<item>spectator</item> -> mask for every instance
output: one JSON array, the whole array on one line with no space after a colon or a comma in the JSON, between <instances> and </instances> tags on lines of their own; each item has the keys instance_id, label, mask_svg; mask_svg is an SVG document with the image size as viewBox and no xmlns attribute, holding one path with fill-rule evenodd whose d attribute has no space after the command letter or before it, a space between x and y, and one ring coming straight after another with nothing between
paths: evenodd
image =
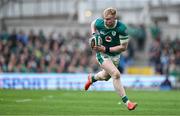
<instances>
[{"instance_id":1,"label":"spectator","mask_svg":"<svg viewBox=\"0 0 180 116\"><path fill-rule=\"evenodd\" d=\"M161 37L161 30L159 26L158 25L158 21L154 21L154 23L150 29L151 31L151 35L153 39L159 41L160 43Z\"/></svg>"},{"instance_id":2,"label":"spectator","mask_svg":"<svg viewBox=\"0 0 180 116\"><path fill-rule=\"evenodd\" d=\"M17 36L17 38L19 41L23 43L23 45L27 45L28 43L28 36L24 33L25 32L21 30Z\"/></svg>"},{"instance_id":3,"label":"spectator","mask_svg":"<svg viewBox=\"0 0 180 116\"><path fill-rule=\"evenodd\" d=\"M140 25L138 31L139 29L138 33L137 44L138 42L137 46L138 44L138 49L141 51L145 50L144 49L146 37L146 33L145 26L142 24Z\"/></svg>"}]
</instances>

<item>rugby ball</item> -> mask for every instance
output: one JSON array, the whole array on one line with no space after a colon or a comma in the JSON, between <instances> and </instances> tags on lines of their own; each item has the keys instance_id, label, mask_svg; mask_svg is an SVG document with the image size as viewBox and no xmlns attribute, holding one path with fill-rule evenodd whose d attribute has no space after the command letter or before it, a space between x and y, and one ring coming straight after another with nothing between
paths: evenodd
<instances>
[{"instance_id":1,"label":"rugby ball","mask_svg":"<svg viewBox=\"0 0 180 116\"><path fill-rule=\"evenodd\" d=\"M92 36L89 40L90 47L93 48L95 46L100 46L102 44L102 40L100 36L98 35L94 35L96 36Z\"/></svg>"}]
</instances>

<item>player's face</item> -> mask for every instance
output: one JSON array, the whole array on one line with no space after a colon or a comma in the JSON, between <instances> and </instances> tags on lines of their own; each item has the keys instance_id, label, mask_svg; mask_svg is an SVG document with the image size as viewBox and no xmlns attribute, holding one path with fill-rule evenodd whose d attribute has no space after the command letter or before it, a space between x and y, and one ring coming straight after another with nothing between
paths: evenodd
<instances>
[{"instance_id":1,"label":"player's face","mask_svg":"<svg viewBox=\"0 0 180 116\"><path fill-rule=\"evenodd\" d=\"M106 25L110 27L113 26L114 26L114 25L116 18L112 16L110 16L105 18L104 17Z\"/></svg>"}]
</instances>

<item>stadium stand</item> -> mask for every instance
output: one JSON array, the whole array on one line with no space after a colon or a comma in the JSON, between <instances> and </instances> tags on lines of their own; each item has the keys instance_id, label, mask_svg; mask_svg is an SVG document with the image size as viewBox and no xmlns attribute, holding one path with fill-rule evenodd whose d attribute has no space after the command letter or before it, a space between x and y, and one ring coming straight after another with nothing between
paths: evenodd
<instances>
[{"instance_id":1,"label":"stadium stand","mask_svg":"<svg viewBox=\"0 0 180 116\"><path fill-rule=\"evenodd\" d=\"M74 35L68 32L68 36L64 37L59 34L57 36L55 32L53 32L48 36L50 37L45 37L42 30L39 33L39 35L35 35L32 30L29 35L25 34L24 34L23 30L18 33L17 34L15 30L14 32L10 34L5 32L1 33L1 38L0 42L1 50L2 51L0 56L1 72L56 72L73 72L71 73L80 72L85 72L93 70L93 71L96 70L96 65L91 62L92 58L90 49L88 48L88 44L86 40L86 37L80 36L78 32ZM75 41L79 41L78 43Z\"/></svg>"},{"instance_id":2,"label":"stadium stand","mask_svg":"<svg viewBox=\"0 0 180 116\"><path fill-rule=\"evenodd\" d=\"M88 44L87 37L91 37L88 33L83 36L77 32L73 34L69 32L67 36L63 36L59 33L53 31L47 38L44 34L42 30L40 30L38 35L34 34L33 30L30 31L29 35L26 34L21 30L18 34L15 30L11 33L5 32L1 32L0 37L0 51L1 49L0 62L1 67L0 70L2 72L45 72L69 72L74 73L98 71L97 64L93 56ZM126 73L131 74L145 74L149 75L154 74L154 69L150 66L153 66L157 74L166 74L167 68L169 69L169 73L174 75L178 75L178 69L180 64L179 55L179 46L180 42L178 38L173 41L168 40L160 41L154 40L152 45L149 51L149 67L137 68L139 67L132 67L131 61L134 60L131 52L134 51L130 43L127 53L123 53L124 60L122 59L119 65L123 67L122 64L126 65L127 69L126 68Z\"/></svg>"}]
</instances>

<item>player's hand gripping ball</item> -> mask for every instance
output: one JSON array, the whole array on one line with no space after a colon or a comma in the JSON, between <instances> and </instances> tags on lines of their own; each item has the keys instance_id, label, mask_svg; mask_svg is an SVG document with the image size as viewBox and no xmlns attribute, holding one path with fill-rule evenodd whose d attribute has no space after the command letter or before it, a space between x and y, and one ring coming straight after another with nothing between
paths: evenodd
<instances>
[{"instance_id":1,"label":"player's hand gripping ball","mask_svg":"<svg viewBox=\"0 0 180 116\"><path fill-rule=\"evenodd\" d=\"M89 44L91 48L92 50L94 46L100 46L102 44L102 40L99 35L96 35L92 36L89 40Z\"/></svg>"}]
</instances>

